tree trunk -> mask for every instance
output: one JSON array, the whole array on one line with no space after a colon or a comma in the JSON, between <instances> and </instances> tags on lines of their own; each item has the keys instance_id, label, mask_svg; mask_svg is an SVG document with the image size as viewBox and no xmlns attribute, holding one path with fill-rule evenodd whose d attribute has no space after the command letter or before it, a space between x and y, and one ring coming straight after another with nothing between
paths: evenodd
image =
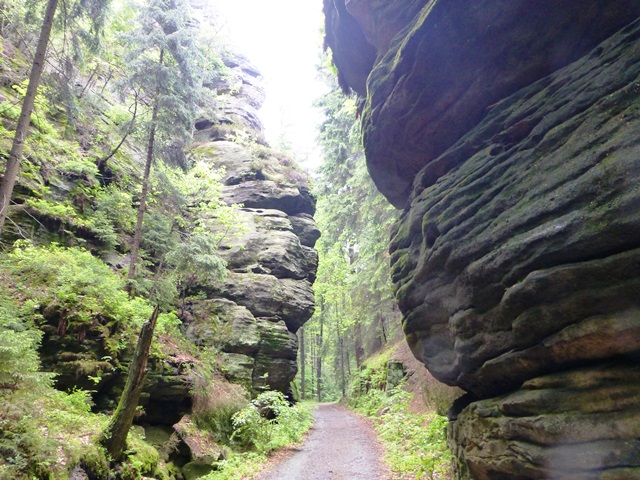
<instances>
[{"instance_id":1,"label":"tree trunk","mask_svg":"<svg viewBox=\"0 0 640 480\"><path fill-rule=\"evenodd\" d=\"M301 383L301 387L300 392L301 396L301 400L305 400L306 394L306 380L305 376L306 368L305 340L304 333L304 328L300 328L298 334L299 334L300 356L300 363Z\"/></svg>"},{"instance_id":2,"label":"tree trunk","mask_svg":"<svg viewBox=\"0 0 640 480\"><path fill-rule=\"evenodd\" d=\"M318 401L321 402L322 400L322 355L323 333L323 315L321 315L319 320L320 322L320 328L319 333L316 337L317 351L316 378L317 387L316 390Z\"/></svg>"},{"instance_id":3,"label":"tree trunk","mask_svg":"<svg viewBox=\"0 0 640 480\"><path fill-rule=\"evenodd\" d=\"M362 325L360 317L358 316L355 321L354 330L354 335L355 353L356 365L359 369L364 359L364 353L365 355L363 344L364 344L363 339L362 329Z\"/></svg>"},{"instance_id":4,"label":"tree trunk","mask_svg":"<svg viewBox=\"0 0 640 480\"><path fill-rule=\"evenodd\" d=\"M386 328L385 319L384 315L380 314L378 314L378 318L380 323L382 336L383 342L383 344L387 344L388 340L387 336L387 332Z\"/></svg>"},{"instance_id":5,"label":"tree trunk","mask_svg":"<svg viewBox=\"0 0 640 480\"><path fill-rule=\"evenodd\" d=\"M316 343L314 340L315 337L311 336L310 347L310 352L311 356L310 361L310 385L311 389L310 394L312 398L315 397L316 393L315 368L317 360L316 361L317 356Z\"/></svg>"},{"instance_id":6,"label":"tree trunk","mask_svg":"<svg viewBox=\"0 0 640 480\"><path fill-rule=\"evenodd\" d=\"M345 361L344 335L340 332L340 328L339 326L338 337L340 353L340 362L341 384L341 388L342 398L346 398L346 380Z\"/></svg>"},{"instance_id":7,"label":"tree trunk","mask_svg":"<svg viewBox=\"0 0 640 480\"><path fill-rule=\"evenodd\" d=\"M25 141L28 133L30 119L45 63L45 57L55 14L57 8L58 0L48 0L47 6L31 70L28 84L21 111L4 175L0 188L0 234L2 233L10 204L13 191L17 177Z\"/></svg>"},{"instance_id":8,"label":"tree trunk","mask_svg":"<svg viewBox=\"0 0 640 480\"><path fill-rule=\"evenodd\" d=\"M128 274L129 283L127 287L129 292L132 293L132 286L131 281L134 280L136 273L136 265L138 261L140 242L141 244L142 227L144 216L146 209L146 202L148 194L150 173L153 159L155 140L156 127L159 105L159 92L157 92L153 108L147 147L145 167L143 177L142 189L134 237L131 248L131 256ZM161 66L163 63L164 50L161 50L159 62Z\"/></svg>"},{"instance_id":9,"label":"tree trunk","mask_svg":"<svg viewBox=\"0 0 640 480\"><path fill-rule=\"evenodd\" d=\"M100 441L114 461L119 461L126 446L127 435L131 427L141 393L144 385L145 370L160 308L156 306L150 318L142 327L137 346L129 367L126 383L117 408L107 428L103 433Z\"/></svg>"}]
</instances>

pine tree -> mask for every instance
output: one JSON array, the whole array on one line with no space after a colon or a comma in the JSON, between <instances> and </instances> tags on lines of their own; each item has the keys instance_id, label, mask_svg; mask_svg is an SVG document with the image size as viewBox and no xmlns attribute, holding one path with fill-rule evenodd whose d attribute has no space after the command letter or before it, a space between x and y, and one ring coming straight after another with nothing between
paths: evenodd
<instances>
[{"instance_id":1,"label":"pine tree","mask_svg":"<svg viewBox=\"0 0 640 480\"><path fill-rule=\"evenodd\" d=\"M130 292L133 287L142 236L142 228L148 200L150 176L153 163L158 156L165 156L170 146L182 151L190 138L195 114L195 100L198 94L197 49L195 45L195 31L189 18L189 3L185 0L153 0L142 10L138 19L139 27L128 37L134 48L129 55L129 64L132 72L128 79L129 86L137 91L151 108L150 120L142 126L146 134L146 151L141 193L136 226L131 247L131 256L128 274Z\"/></svg>"},{"instance_id":2,"label":"pine tree","mask_svg":"<svg viewBox=\"0 0 640 480\"><path fill-rule=\"evenodd\" d=\"M48 0L41 26L35 53L31 68L27 87L5 171L0 187L0 235L3 232L19 170L26 139L29 133L29 125L46 60L47 49L51 35L58 5L58 0ZM110 2L101 0L81 0L71 4L69 8L65 8L63 14L59 20L66 27L73 19L85 16L90 19L91 31L85 35L79 35L80 39L95 49L99 41L99 35L103 25L105 13Z\"/></svg>"},{"instance_id":3,"label":"pine tree","mask_svg":"<svg viewBox=\"0 0 640 480\"><path fill-rule=\"evenodd\" d=\"M19 169L20 162L24 147L24 143L27 136L30 119L45 63L45 57L57 6L59 0L48 0L47 6L35 54L31 68L27 90L25 95L12 146L0 188L0 233L1 235L8 212Z\"/></svg>"}]
</instances>

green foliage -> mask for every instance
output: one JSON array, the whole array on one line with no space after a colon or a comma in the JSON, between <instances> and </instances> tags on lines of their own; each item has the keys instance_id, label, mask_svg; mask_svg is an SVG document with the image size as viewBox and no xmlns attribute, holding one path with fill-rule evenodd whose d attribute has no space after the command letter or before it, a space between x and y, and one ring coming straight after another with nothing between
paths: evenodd
<instances>
[{"instance_id":1,"label":"green foliage","mask_svg":"<svg viewBox=\"0 0 640 480\"><path fill-rule=\"evenodd\" d=\"M124 83L131 89L148 98L156 111L156 117L153 122L155 133L155 142L154 151L165 161L171 157L172 152L182 152L191 136L195 114L195 105L202 77L198 69L199 59L199 51L195 46L196 30L192 21L190 5L187 0L176 0L169 2L162 0L151 0L138 10L139 14L133 23L137 27L123 35L123 39L128 48L125 57L128 75ZM153 127L149 117L142 127L145 139Z\"/></svg>"},{"instance_id":2,"label":"green foliage","mask_svg":"<svg viewBox=\"0 0 640 480\"><path fill-rule=\"evenodd\" d=\"M216 470L202 477L201 480L235 480L249 478L254 478L256 472L259 472L262 466L267 460L266 456L256 452L235 453L229 458L221 461L216 464Z\"/></svg>"},{"instance_id":3,"label":"green foliage","mask_svg":"<svg viewBox=\"0 0 640 480\"><path fill-rule=\"evenodd\" d=\"M387 393L377 388L371 388L365 393L351 399L350 405L358 412L375 419L375 427L385 446L386 453L385 458L392 470L401 475L417 479L429 479L440 478L450 473L452 458L447 446L446 435L447 418L435 413L421 413L413 412L408 408L413 395L405 391L400 386ZM377 377L378 373L374 370L373 376L369 378L370 384L378 383L381 379Z\"/></svg>"},{"instance_id":4,"label":"green foliage","mask_svg":"<svg viewBox=\"0 0 640 480\"><path fill-rule=\"evenodd\" d=\"M234 433L231 440L245 447L252 447L259 453L264 454L292 443L299 442L304 434L310 427L312 423L312 416L308 407L300 404L291 406L281 392L272 391L262 393L247 406L233 416Z\"/></svg>"},{"instance_id":5,"label":"green foliage","mask_svg":"<svg viewBox=\"0 0 640 480\"><path fill-rule=\"evenodd\" d=\"M111 323L118 325L130 334L138 330L149 317L153 308L149 303L140 298L129 298L124 289L124 281L112 271L101 261L82 248L67 248L52 244L46 247L37 247L28 242L18 241L11 252L0 257L0 264L12 278L12 290L29 298L28 304L37 317L47 308L62 311L67 325L67 329L82 325ZM158 328L161 333L177 323L176 315L164 314L159 317Z\"/></svg>"},{"instance_id":6,"label":"green foliage","mask_svg":"<svg viewBox=\"0 0 640 480\"><path fill-rule=\"evenodd\" d=\"M39 372L39 358L37 352L42 335L40 331L36 329L25 320L15 300L5 291L0 291L0 396L22 388L35 388L48 385L52 375Z\"/></svg>"},{"instance_id":7,"label":"green foliage","mask_svg":"<svg viewBox=\"0 0 640 480\"><path fill-rule=\"evenodd\" d=\"M107 420L105 416L90 413L89 393L78 390L68 394L57 391L48 385L37 388L22 388L5 397L0 396L0 459L0 478L9 478L17 480L30 480L34 477L39 478L65 478L68 474L67 467L79 463L81 458L94 450L89 439L98 433Z\"/></svg>"},{"instance_id":8,"label":"green foliage","mask_svg":"<svg viewBox=\"0 0 640 480\"><path fill-rule=\"evenodd\" d=\"M344 96L332 80L332 91L319 100L318 105L324 110L325 118L320 127L319 143L323 150L323 160L315 186L314 192L318 200L315 218L322 233L316 247L319 254L319 266L314 286L317 307L313 318L305 326L305 332L311 341L306 342L308 363L304 391L314 390L317 396L317 383L321 383L321 401L345 397L349 389L351 372L355 371L363 360L400 332L399 314L395 305L389 270L388 241L391 225L398 214L375 187L367 172L360 132L355 116L355 100ZM316 378L318 363L324 364L320 379Z\"/></svg>"}]
</instances>

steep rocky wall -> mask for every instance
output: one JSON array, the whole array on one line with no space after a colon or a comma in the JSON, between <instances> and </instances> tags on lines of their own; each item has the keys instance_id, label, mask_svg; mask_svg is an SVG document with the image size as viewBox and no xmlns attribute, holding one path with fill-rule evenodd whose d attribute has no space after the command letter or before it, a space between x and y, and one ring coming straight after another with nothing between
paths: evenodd
<instances>
[{"instance_id":1,"label":"steep rocky wall","mask_svg":"<svg viewBox=\"0 0 640 480\"><path fill-rule=\"evenodd\" d=\"M226 203L243 205L238 222L243 234L227 236L220 245L220 254L227 263L228 273L225 280L205 292L208 299L191 304L187 334L198 345L217 347L222 350L227 377L242 383L254 392L272 388L287 393L297 370L297 330L313 315L314 299L311 284L315 279L318 257L313 247L320 234L312 217L316 204L308 191L306 178L286 155L275 151L262 142L262 128L256 113L265 97L260 85L260 74L240 55L224 59L230 70L228 77L209 88L215 88L219 96L216 100L217 109L210 118L200 118L196 124L196 146L193 153L203 158L215 168L224 168L222 197Z\"/></svg>"},{"instance_id":2,"label":"steep rocky wall","mask_svg":"<svg viewBox=\"0 0 640 480\"><path fill-rule=\"evenodd\" d=\"M638 362L640 355L640 166L639 159L640 47L639 2L567 2L430 1L391 42L387 53L381 50L369 76L362 119L368 165L375 182L391 202L405 210L395 229L391 244L393 277L406 335L413 352L438 379L470 392L451 410L450 440L457 459L458 478L480 479L640 479L640 420ZM399 11L415 2L392 2ZM333 45L335 55L340 56L340 41Z\"/></svg>"}]
</instances>

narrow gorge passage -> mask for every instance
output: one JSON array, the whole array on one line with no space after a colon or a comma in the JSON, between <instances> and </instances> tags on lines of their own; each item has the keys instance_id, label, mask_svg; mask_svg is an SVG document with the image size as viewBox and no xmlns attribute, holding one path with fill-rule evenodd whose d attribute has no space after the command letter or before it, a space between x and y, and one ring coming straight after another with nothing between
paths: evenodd
<instances>
[{"instance_id":1,"label":"narrow gorge passage","mask_svg":"<svg viewBox=\"0 0 640 480\"><path fill-rule=\"evenodd\" d=\"M305 442L296 453L269 472L261 476L259 480L350 480L355 479L384 480L391 478L381 460L382 452L374 432L366 421L341 406L333 404L320 404L314 413L315 424Z\"/></svg>"}]
</instances>

